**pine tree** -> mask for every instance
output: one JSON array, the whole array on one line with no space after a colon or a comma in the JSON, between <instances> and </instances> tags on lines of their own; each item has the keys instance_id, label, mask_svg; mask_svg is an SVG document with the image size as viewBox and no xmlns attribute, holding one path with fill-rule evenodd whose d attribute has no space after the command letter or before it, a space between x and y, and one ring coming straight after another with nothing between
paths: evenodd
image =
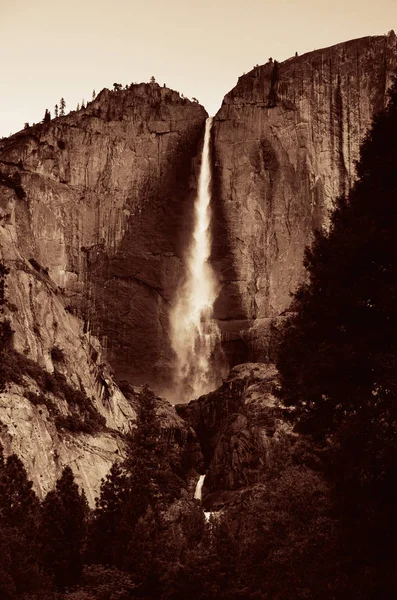
<instances>
[{"instance_id":1,"label":"pine tree","mask_svg":"<svg viewBox=\"0 0 397 600\"><path fill-rule=\"evenodd\" d=\"M45 111L44 117L42 122L45 123L49 122L51 119L51 114L49 110L47 108Z\"/></svg>"},{"instance_id":2,"label":"pine tree","mask_svg":"<svg viewBox=\"0 0 397 600\"><path fill-rule=\"evenodd\" d=\"M17 595L37 590L42 586L48 586L48 582L41 572L37 542L37 534L40 511L40 503L32 488L32 482L28 480L25 468L19 458L11 454L5 461L1 444L0 446L0 545L3 558L0 562L0 597L8 597L3 585L9 590L13 589Z\"/></svg>"},{"instance_id":3,"label":"pine tree","mask_svg":"<svg viewBox=\"0 0 397 600\"><path fill-rule=\"evenodd\" d=\"M125 547L120 547L120 542L119 530L129 491L128 482L125 472L119 462L113 464L105 480L102 480L100 492L100 497L96 499L96 507L89 530L88 550L87 554L90 562L95 563L115 565L120 564L125 552Z\"/></svg>"},{"instance_id":4,"label":"pine tree","mask_svg":"<svg viewBox=\"0 0 397 600\"><path fill-rule=\"evenodd\" d=\"M54 108L54 112L55 118L58 118L59 114L59 108L57 103Z\"/></svg>"},{"instance_id":5,"label":"pine tree","mask_svg":"<svg viewBox=\"0 0 397 600\"><path fill-rule=\"evenodd\" d=\"M161 434L161 429L156 413L156 397L146 386L140 394L136 428L131 435L128 443L126 460L120 465L115 463L101 487L101 494L98 500L90 533L88 556L91 562L100 561L104 564L110 564L134 572L138 567L136 552L132 548L141 527L147 528L149 522L161 520L160 513L165 506L180 493L183 482L172 470L167 457L166 443ZM132 543L131 550L125 551ZM153 517L149 518L149 512Z\"/></svg>"},{"instance_id":6,"label":"pine tree","mask_svg":"<svg viewBox=\"0 0 397 600\"><path fill-rule=\"evenodd\" d=\"M96 97L96 95L95 88L92 93L92 101L94 101Z\"/></svg>"},{"instance_id":7,"label":"pine tree","mask_svg":"<svg viewBox=\"0 0 397 600\"><path fill-rule=\"evenodd\" d=\"M60 107L60 116L64 116L65 114L65 110L66 104L64 99L63 96L60 100L59 109Z\"/></svg>"},{"instance_id":8,"label":"pine tree","mask_svg":"<svg viewBox=\"0 0 397 600\"><path fill-rule=\"evenodd\" d=\"M21 460L15 454L11 454L6 460L2 459L3 463L2 471L3 473L3 488L0 500L0 513L10 527L19 527L23 523L25 528L29 528L33 527L36 520L39 506L37 497L32 488L32 483L28 478L25 468Z\"/></svg>"},{"instance_id":9,"label":"pine tree","mask_svg":"<svg viewBox=\"0 0 397 600\"><path fill-rule=\"evenodd\" d=\"M82 571L82 554L86 531L86 519L88 512L87 502L84 495L79 493L78 487L74 480L73 473L69 466L64 468L61 478L57 482L55 490L48 493L43 503L43 510L41 528L41 549L43 561L47 571L51 574L58 589L62 591L78 582Z\"/></svg>"},{"instance_id":10,"label":"pine tree","mask_svg":"<svg viewBox=\"0 0 397 600\"><path fill-rule=\"evenodd\" d=\"M162 436L159 420L156 415L156 397L146 385L139 397L139 404L137 426L130 438L127 453L127 457L124 464L131 482L131 489L136 490L133 500L134 507L130 509L136 512L136 519L141 516L149 505L154 507L170 500L178 495L183 484L182 480L173 472L167 453L167 445Z\"/></svg>"}]
</instances>

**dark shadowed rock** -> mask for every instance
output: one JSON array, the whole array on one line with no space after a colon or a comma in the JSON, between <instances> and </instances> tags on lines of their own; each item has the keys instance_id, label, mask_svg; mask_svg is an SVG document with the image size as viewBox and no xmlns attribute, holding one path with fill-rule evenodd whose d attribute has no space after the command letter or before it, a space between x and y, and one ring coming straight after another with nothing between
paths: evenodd
<instances>
[{"instance_id":1,"label":"dark shadowed rock","mask_svg":"<svg viewBox=\"0 0 397 600\"><path fill-rule=\"evenodd\" d=\"M198 435L203 453L207 472L204 493L208 494L216 492L217 498L221 494L229 496L228 492L239 490L259 482L267 467L268 451L271 440L278 437L282 432L291 434L291 427L284 415L284 409L278 405L274 393L278 385L277 371L272 364L249 363L234 367L221 387L217 390L185 405L177 405L177 412L191 425Z\"/></svg>"}]
</instances>

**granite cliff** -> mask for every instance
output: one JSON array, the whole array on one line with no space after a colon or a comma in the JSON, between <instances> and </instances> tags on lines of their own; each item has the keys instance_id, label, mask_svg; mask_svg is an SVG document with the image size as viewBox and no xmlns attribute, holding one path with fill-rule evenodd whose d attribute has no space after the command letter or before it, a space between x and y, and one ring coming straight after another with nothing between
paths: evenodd
<instances>
[{"instance_id":1,"label":"granite cliff","mask_svg":"<svg viewBox=\"0 0 397 600\"><path fill-rule=\"evenodd\" d=\"M22 256L35 261L46 271L66 307L85 321L85 330L98 335L118 378L130 378L136 383L160 384L167 372L167 362L170 357L168 337L168 307L182 272L182 254L186 241L183 236L191 213L190 194L194 191L195 181L192 163L201 143L206 113L198 103L189 101L167 88L152 83L133 85L128 89L115 91L104 90L84 109L25 130L0 143L1 194L2 224L13 233L15 245Z\"/></svg>"},{"instance_id":2,"label":"granite cliff","mask_svg":"<svg viewBox=\"0 0 397 600\"><path fill-rule=\"evenodd\" d=\"M314 229L327 226L329 211L338 195L348 190L354 179L360 144L375 113L384 106L387 90L397 65L397 43L394 31L385 36L362 38L292 58L280 64L272 60L239 78L237 85L225 98L213 124L215 236L213 257L222 285L216 308L216 315L230 347L233 362L249 359L265 361L273 358L273 329L277 330L277 317L290 307L291 295L304 276L302 260L305 246L310 244Z\"/></svg>"},{"instance_id":3,"label":"granite cliff","mask_svg":"<svg viewBox=\"0 0 397 600\"><path fill-rule=\"evenodd\" d=\"M0 258L8 266L6 318L12 323L14 350L8 366L15 378L0 395L0 438L7 454L15 451L22 459L40 497L52 488L64 465L70 464L91 505L113 461L124 454L124 435L134 426L139 390L129 389L122 394L113 377L159 383L168 358L168 304L181 273L182 221L189 220L189 190L195 187L191 166L201 140L206 113L200 105L187 101L177 93L152 83L131 86L129 90L103 91L86 108L24 130L0 143ZM195 435L166 401L158 400L158 415L171 451L189 464L201 459ZM94 427L83 420L87 416L94 419Z\"/></svg>"},{"instance_id":4,"label":"granite cliff","mask_svg":"<svg viewBox=\"0 0 397 600\"><path fill-rule=\"evenodd\" d=\"M147 381L159 392L170 382L169 309L184 269L183 259L192 223L192 201L196 190L197 159L202 143L206 113L203 107L162 86L152 83L131 85L128 89L103 90L86 108L24 130L0 142L0 258L9 266L7 315L14 330L14 346L21 363L32 360L45 375L25 376L0 395L0 435L7 452L16 451L23 459L40 495L52 487L64 464L72 464L79 483L84 485L91 504L112 461L123 453L123 436L136 420L136 392L123 393L114 381L126 379L137 385ZM213 162L213 260L222 288L214 309L232 365L248 360L269 362L273 357L278 325L290 308L290 294L305 277L301 260L315 228L326 226L333 200L352 185L359 147L374 114L386 102L386 92L397 63L396 35L392 32L387 36L364 38L295 57L280 64L270 61L241 77L214 119L211 151ZM180 411L180 417L166 402L159 405L166 437L197 465L201 463L193 426L200 440L208 473L206 492L231 491L256 482L266 466L269 439L285 425L273 401L272 390L277 378L272 368L250 365L232 373L219 391ZM68 390L44 389L37 383L51 376L85 395L91 411L102 424L97 431L75 431L57 426L50 406L64 419L75 416L67 400Z\"/></svg>"}]
</instances>

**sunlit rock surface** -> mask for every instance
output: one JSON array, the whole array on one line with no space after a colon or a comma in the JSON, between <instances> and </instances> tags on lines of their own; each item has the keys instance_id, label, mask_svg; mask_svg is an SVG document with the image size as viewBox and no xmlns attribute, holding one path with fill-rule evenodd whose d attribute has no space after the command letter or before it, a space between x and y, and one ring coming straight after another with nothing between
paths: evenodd
<instances>
[{"instance_id":1,"label":"sunlit rock surface","mask_svg":"<svg viewBox=\"0 0 397 600\"><path fill-rule=\"evenodd\" d=\"M239 78L237 85L225 98L222 106L214 119L214 175L216 192L213 196L217 218L213 257L223 285L216 307L216 313L225 336L237 354L234 363L248 355L257 360L272 359L271 339L273 318L289 308L290 296L304 276L302 260L305 246L311 242L314 229L327 226L329 213L334 200L349 189L355 177L355 162L359 156L359 147L375 113L384 106L388 87L397 64L396 35L391 31L387 36L369 37L347 42L292 58L278 65L273 61L258 67ZM245 343L235 341L243 336Z\"/></svg>"},{"instance_id":2,"label":"sunlit rock surface","mask_svg":"<svg viewBox=\"0 0 397 600\"><path fill-rule=\"evenodd\" d=\"M118 378L130 378L136 383L148 382L159 388L165 376L169 376L170 347L168 336L168 313L175 289L183 271L182 260L186 231L191 220L192 206L190 195L194 193L196 181L192 173L192 159L200 153L206 113L198 103L189 101L171 90L153 83L134 85L132 89L113 92L105 89L84 109L22 131L0 143L0 205L3 217L1 225L15 225L12 234L22 256L26 259L33 258L45 269L69 310L82 316L88 329L98 335ZM15 190L11 182L20 177L20 188Z\"/></svg>"},{"instance_id":3,"label":"sunlit rock surface","mask_svg":"<svg viewBox=\"0 0 397 600\"><path fill-rule=\"evenodd\" d=\"M23 395L23 390L13 387L10 391L0 394L0 438L6 454L16 453L22 460L37 493L42 499L55 485L56 479L60 477L64 467L68 465L72 468L77 482L85 491L89 504L93 506L98 495L101 479L106 476L113 462L123 455L125 445L121 436L111 431L95 435L81 434L72 434L66 431L58 432L44 405L33 406Z\"/></svg>"}]
</instances>

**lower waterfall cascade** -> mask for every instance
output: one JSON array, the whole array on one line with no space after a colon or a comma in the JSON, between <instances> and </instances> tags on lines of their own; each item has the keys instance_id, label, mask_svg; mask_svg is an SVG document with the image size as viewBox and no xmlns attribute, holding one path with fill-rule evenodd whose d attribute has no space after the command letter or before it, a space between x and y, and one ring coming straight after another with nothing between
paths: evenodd
<instances>
[{"instance_id":1,"label":"lower waterfall cascade","mask_svg":"<svg viewBox=\"0 0 397 600\"><path fill-rule=\"evenodd\" d=\"M213 390L221 384L223 372L222 365L221 335L219 327L213 317L213 306L218 293L218 283L213 269L209 261L211 250L211 173L210 146L212 117L208 117L206 122L198 189L194 207L195 211L194 227L191 244L188 248L186 260L186 277L177 293L176 301L170 316L171 344L175 354L174 379L173 393L178 402L196 398Z\"/></svg>"},{"instance_id":2,"label":"lower waterfall cascade","mask_svg":"<svg viewBox=\"0 0 397 600\"><path fill-rule=\"evenodd\" d=\"M200 501L201 501L202 497L202 489L205 477L205 475L200 475L200 476L195 489L194 498Z\"/></svg>"},{"instance_id":3,"label":"lower waterfall cascade","mask_svg":"<svg viewBox=\"0 0 397 600\"><path fill-rule=\"evenodd\" d=\"M201 503L202 497L202 490L204 482L206 475L200 475L198 481L196 485L194 496L194 499L199 500ZM205 520L208 521L210 520L211 516L218 514L217 512L209 511L203 511L204 513Z\"/></svg>"}]
</instances>

